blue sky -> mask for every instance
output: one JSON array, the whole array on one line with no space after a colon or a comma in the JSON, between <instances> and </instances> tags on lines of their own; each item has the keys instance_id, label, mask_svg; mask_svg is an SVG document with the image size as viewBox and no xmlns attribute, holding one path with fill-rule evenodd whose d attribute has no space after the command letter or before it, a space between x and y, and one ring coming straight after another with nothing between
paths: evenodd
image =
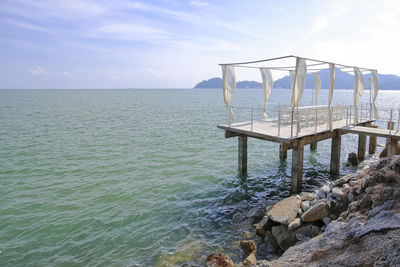
<instances>
[{"instance_id":1,"label":"blue sky","mask_svg":"<svg viewBox=\"0 0 400 267\"><path fill-rule=\"evenodd\" d=\"M221 75L218 63L254 60L291 54L341 63L379 69L379 73L389 73L400 75L400 1L395 0L297 1L282 0L278 1L205 1L201 0L185 1L166 0L146 1L115 0L111 1L73 0L0 0L0 88L191 88L199 81ZM244 75L238 78L260 79L257 74Z\"/></svg>"}]
</instances>

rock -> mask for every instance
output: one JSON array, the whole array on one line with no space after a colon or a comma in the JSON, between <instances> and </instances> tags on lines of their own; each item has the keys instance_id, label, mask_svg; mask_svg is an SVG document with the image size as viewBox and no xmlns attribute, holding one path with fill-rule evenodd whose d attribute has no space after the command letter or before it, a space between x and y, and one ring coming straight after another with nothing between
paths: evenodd
<instances>
[{"instance_id":1,"label":"rock","mask_svg":"<svg viewBox=\"0 0 400 267\"><path fill-rule=\"evenodd\" d=\"M257 224L255 225L256 233L262 237L266 236L265 235L265 232L269 230L272 225L272 221L270 220L268 216L264 216L262 220Z\"/></svg>"},{"instance_id":2,"label":"rock","mask_svg":"<svg viewBox=\"0 0 400 267\"><path fill-rule=\"evenodd\" d=\"M351 152L348 156L348 161L351 165L355 166L358 165L358 159L356 154L352 152L352 154Z\"/></svg>"},{"instance_id":3,"label":"rock","mask_svg":"<svg viewBox=\"0 0 400 267\"><path fill-rule=\"evenodd\" d=\"M355 192L358 194L360 194L362 190L359 186L358 188L356 188Z\"/></svg>"},{"instance_id":4,"label":"rock","mask_svg":"<svg viewBox=\"0 0 400 267\"><path fill-rule=\"evenodd\" d=\"M355 186L359 183L355 180L351 180L350 182L349 180L349 185L351 186Z\"/></svg>"},{"instance_id":5,"label":"rock","mask_svg":"<svg viewBox=\"0 0 400 267\"><path fill-rule=\"evenodd\" d=\"M320 190L326 194L330 192L330 189L328 185L325 185L321 187Z\"/></svg>"},{"instance_id":6,"label":"rock","mask_svg":"<svg viewBox=\"0 0 400 267\"><path fill-rule=\"evenodd\" d=\"M319 235L320 233L320 228L318 226L314 225L312 225L311 230L311 237L314 237Z\"/></svg>"},{"instance_id":7,"label":"rock","mask_svg":"<svg viewBox=\"0 0 400 267\"><path fill-rule=\"evenodd\" d=\"M296 218L295 220L291 222L288 226L288 230L291 231L292 231L296 229L301 225L301 221L300 218Z\"/></svg>"},{"instance_id":8,"label":"rock","mask_svg":"<svg viewBox=\"0 0 400 267\"><path fill-rule=\"evenodd\" d=\"M234 264L232 260L227 255L220 253L216 253L218 254L212 254L208 256L207 261L207 266L210 267L234 267Z\"/></svg>"},{"instance_id":9,"label":"rock","mask_svg":"<svg viewBox=\"0 0 400 267\"><path fill-rule=\"evenodd\" d=\"M297 212L298 217L301 217L302 213L302 209L300 207Z\"/></svg>"},{"instance_id":10,"label":"rock","mask_svg":"<svg viewBox=\"0 0 400 267\"><path fill-rule=\"evenodd\" d=\"M278 244L276 240L272 234L271 231L267 231L264 240L264 245L265 243L270 250L275 252L279 250L280 249ZM262 243L263 244L262 242L259 246L257 251L261 248ZM256 252L258 253L256 254L260 254L260 252Z\"/></svg>"},{"instance_id":11,"label":"rock","mask_svg":"<svg viewBox=\"0 0 400 267\"><path fill-rule=\"evenodd\" d=\"M307 241L312 238L310 237L309 237L303 234L299 233L297 233L296 236L296 238L301 242Z\"/></svg>"},{"instance_id":12,"label":"rock","mask_svg":"<svg viewBox=\"0 0 400 267\"><path fill-rule=\"evenodd\" d=\"M279 246L282 250L285 250L296 243L298 241L294 232L288 230L286 225L280 225L278 226L274 226L271 231L273 236L274 236Z\"/></svg>"},{"instance_id":13,"label":"rock","mask_svg":"<svg viewBox=\"0 0 400 267\"><path fill-rule=\"evenodd\" d=\"M342 185L344 191L345 189L346 191L350 188L349 184L346 183Z\"/></svg>"},{"instance_id":14,"label":"rock","mask_svg":"<svg viewBox=\"0 0 400 267\"><path fill-rule=\"evenodd\" d=\"M336 220L338 217L336 214L332 213L331 215L330 213L328 217L332 220Z\"/></svg>"},{"instance_id":15,"label":"rock","mask_svg":"<svg viewBox=\"0 0 400 267\"><path fill-rule=\"evenodd\" d=\"M325 216L322 220L326 226L327 225L330 223L331 219L332 218L326 217Z\"/></svg>"},{"instance_id":16,"label":"rock","mask_svg":"<svg viewBox=\"0 0 400 267\"><path fill-rule=\"evenodd\" d=\"M247 231L245 232L243 233L245 234L243 234L246 239L250 239L253 235L251 232Z\"/></svg>"},{"instance_id":17,"label":"rock","mask_svg":"<svg viewBox=\"0 0 400 267\"><path fill-rule=\"evenodd\" d=\"M256 257L254 253L250 254L242 263L242 266L251 266L249 265L253 264L257 263L257 261Z\"/></svg>"},{"instance_id":18,"label":"rock","mask_svg":"<svg viewBox=\"0 0 400 267\"><path fill-rule=\"evenodd\" d=\"M358 208L358 204L355 200L355 202L351 202L348 206L348 208L351 212L355 212Z\"/></svg>"},{"instance_id":19,"label":"rock","mask_svg":"<svg viewBox=\"0 0 400 267\"><path fill-rule=\"evenodd\" d=\"M340 178L336 180L335 179L334 186L337 187L335 186L340 186L346 183L346 179L343 177L341 178Z\"/></svg>"},{"instance_id":20,"label":"rock","mask_svg":"<svg viewBox=\"0 0 400 267\"><path fill-rule=\"evenodd\" d=\"M316 192L315 196L314 201L321 199L325 199L326 197L326 196L325 192L321 189L320 189Z\"/></svg>"},{"instance_id":21,"label":"rock","mask_svg":"<svg viewBox=\"0 0 400 267\"><path fill-rule=\"evenodd\" d=\"M281 201L277 203L268 211L267 215L271 220L282 224L289 225L297 216L297 212L300 207L301 203L301 199L300 196L296 195L297 196L292 196Z\"/></svg>"},{"instance_id":22,"label":"rock","mask_svg":"<svg viewBox=\"0 0 400 267\"><path fill-rule=\"evenodd\" d=\"M336 187L335 186L332 190L332 197L336 198L337 199L343 199L345 197L345 193L343 191Z\"/></svg>"},{"instance_id":23,"label":"rock","mask_svg":"<svg viewBox=\"0 0 400 267\"><path fill-rule=\"evenodd\" d=\"M314 193L308 192L301 192L300 195L302 201L310 201L314 199L313 194Z\"/></svg>"},{"instance_id":24,"label":"rock","mask_svg":"<svg viewBox=\"0 0 400 267\"><path fill-rule=\"evenodd\" d=\"M257 248L255 242L252 240L244 240L240 242L240 245L243 251L247 256L253 253L255 253Z\"/></svg>"},{"instance_id":25,"label":"rock","mask_svg":"<svg viewBox=\"0 0 400 267\"><path fill-rule=\"evenodd\" d=\"M348 193L347 197L349 202L352 202L354 200L354 196L352 192Z\"/></svg>"},{"instance_id":26,"label":"rock","mask_svg":"<svg viewBox=\"0 0 400 267\"><path fill-rule=\"evenodd\" d=\"M328 206L325 202L321 202L313 206L306 212L302 214L301 220L305 222L311 222L319 220L325 217L329 214Z\"/></svg>"},{"instance_id":27,"label":"rock","mask_svg":"<svg viewBox=\"0 0 400 267\"><path fill-rule=\"evenodd\" d=\"M309 201L303 201L301 205L301 207L304 212L308 209L310 205Z\"/></svg>"}]
</instances>

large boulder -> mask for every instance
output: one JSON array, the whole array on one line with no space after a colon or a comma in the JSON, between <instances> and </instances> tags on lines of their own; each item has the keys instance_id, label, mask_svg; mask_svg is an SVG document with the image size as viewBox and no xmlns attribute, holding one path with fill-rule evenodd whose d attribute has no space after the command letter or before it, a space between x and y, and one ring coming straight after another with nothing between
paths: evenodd
<instances>
[{"instance_id":1,"label":"large boulder","mask_svg":"<svg viewBox=\"0 0 400 267\"><path fill-rule=\"evenodd\" d=\"M351 165L356 166L354 165L358 165L358 159L356 154L352 152L352 154L351 152L348 156L348 161Z\"/></svg>"},{"instance_id":2,"label":"large boulder","mask_svg":"<svg viewBox=\"0 0 400 267\"><path fill-rule=\"evenodd\" d=\"M287 226L285 225L281 225L277 226L273 226L271 231L273 236L274 236L279 246L282 250L285 250L291 246L293 246L298 240L296 236L295 232L289 231Z\"/></svg>"},{"instance_id":3,"label":"large boulder","mask_svg":"<svg viewBox=\"0 0 400 267\"><path fill-rule=\"evenodd\" d=\"M207 259L207 267L234 267L234 263L227 255L220 253L216 253L218 254L211 254Z\"/></svg>"},{"instance_id":4,"label":"large boulder","mask_svg":"<svg viewBox=\"0 0 400 267\"><path fill-rule=\"evenodd\" d=\"M300 196L296 195L285 199L277 203L268 211L267 215L271 220L282 224L289 225L297 216L298 211L301 205L301 200Z\"/></svg>"},{"instance_id":5,"label":"large boulder","mask_svg":"<svg viewBox=\"0 0 400 267\"><path fill-rule=\"evenodd\" d=\"M305 222L312 222L320 220L327 216L329 213L329 208L327 203L325 202L320 202L313 206L307 211L302 215L301 220Z\"/></svg>"}]
</instances>

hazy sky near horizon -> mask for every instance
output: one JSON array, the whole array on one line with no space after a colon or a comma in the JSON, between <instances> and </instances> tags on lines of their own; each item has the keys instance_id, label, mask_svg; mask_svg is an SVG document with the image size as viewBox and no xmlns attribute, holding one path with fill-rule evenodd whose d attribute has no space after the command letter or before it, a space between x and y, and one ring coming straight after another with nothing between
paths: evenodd
<instances>
[{"instance_id":1,"label":"hazy sky near horizon","mask_svg":"<svg viewBox=\"0 0 400 267\"><path fill-rule=\"evenodd\" d=\"M218 63L254 60L291 54L341 63L379 69L380 73L400 74L400 0L381 0L291 1L287 0L275 1L230 1L226 0L216 1L195 0L191 1L161 0L156 1L104 0L1 0L0 9L0 88L190 88L202 80L222 75ZM244 78L261 79L257 73Z\"/></svg>"}]
</instances>

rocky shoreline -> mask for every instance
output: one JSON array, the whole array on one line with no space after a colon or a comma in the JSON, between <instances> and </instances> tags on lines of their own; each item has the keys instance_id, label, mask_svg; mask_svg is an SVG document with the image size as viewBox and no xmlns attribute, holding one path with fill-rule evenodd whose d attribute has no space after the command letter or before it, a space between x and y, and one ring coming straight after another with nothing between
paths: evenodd
<instances>
[{"instance_id":1,"label":"rocky shoreline","mask_svg":"<svg viewBox=\"0 0 400 267\"><path fill-rule=\"evenodd\" d=\"M262 218L254 224L255 231L262 241L244 240L239 244L247 257L243 262L236 264L225 254L213 254L208 257L208 266L327 266L334 265L357 266L392 266L400 264L400 156L391 156L373 163L370 167L352 174L347 175L334 181L329 181L317 190L313 192L303 192L298 195L294 195L282 200L275 204L267 207ZM284 252L279 258L270 258L266 260L257 260L257 256L263 254L263 250Z\"/></svg>"}]
</instances>

